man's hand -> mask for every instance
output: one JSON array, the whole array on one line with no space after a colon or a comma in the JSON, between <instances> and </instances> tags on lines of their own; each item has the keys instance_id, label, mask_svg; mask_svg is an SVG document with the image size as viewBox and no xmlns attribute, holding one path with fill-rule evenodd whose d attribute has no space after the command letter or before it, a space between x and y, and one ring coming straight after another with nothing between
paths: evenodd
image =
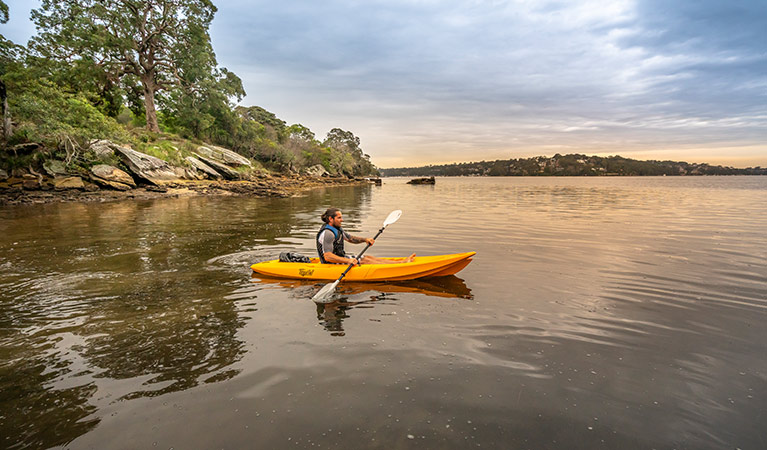
<instances>
[{"instance_id":1,"label":"man's hand","mask_svg":"<svg viewBox=\"0 0 767 450\"><path fill-rule=\"evenodd\" d=\"M349 264L358 265L359 265L359 260L356 258L350 258Z\"/></svg>"},{"instance_id":2,"label":"man's hand","mask_svg":"<svg viewBox=\"0 0 767 450\"><path fill-rule=\"evenodd\" d=\"M375 240L371 238L365 238L365 241L367 244L372 246L374 244Z\"/></svg>"}]
</instances>

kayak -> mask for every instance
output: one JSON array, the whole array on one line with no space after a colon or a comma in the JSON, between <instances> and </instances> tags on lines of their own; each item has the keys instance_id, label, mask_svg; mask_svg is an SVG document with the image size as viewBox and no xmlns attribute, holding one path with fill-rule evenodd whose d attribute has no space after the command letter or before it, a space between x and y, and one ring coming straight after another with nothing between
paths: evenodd
<instances>
[{"instance_id":1,"label":"kayak","mask_svg":"<svg viewBox=\"0 0 767 450\"><path fill-rule=\"evenodd\" d=\"M443 276L453 275L467 266L476 252L467 252L455 254L430 256L416 256L412 262L404 262L406 258L381 258L396 261L404 261L396 264L364 264L352 267L343 279L349 281L385 281L408 280L426 277ZM349 265L343 264L321 264L318 258L313 258L310 263L282 262L278 260L272 260L254 264L250 267L256 273L268 276L280 278L318 280L337 280Z\"/></svg>"}]
</instances>

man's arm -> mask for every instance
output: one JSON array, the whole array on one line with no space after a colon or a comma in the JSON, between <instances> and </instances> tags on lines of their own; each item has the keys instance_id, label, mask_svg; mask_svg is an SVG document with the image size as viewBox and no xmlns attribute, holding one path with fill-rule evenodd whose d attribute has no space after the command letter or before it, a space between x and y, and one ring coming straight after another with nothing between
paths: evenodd
<instances>
[{"instance_id":1,"label":"man's arm","mask_svg":"<svg viewBox=\"0 0 767 450\"><path fill-rule=\"evenodd\" d=\"M331 263L346 264L350 264L354 263L355 265L359 264L358 260L353 258L341 257L331 252L324 252L323 256L325 260Z\"/></svg>"},{"instance_id":2,"label":"man's arm","mask_svg":"<svg viewBox=\"0 0 767 450\"><path fill-rule=\"evenodd\" d=\"M345 237L344 235L345 240L353 244L368 243L369 245L373 245L375 241L371 238L367 238L349 235L348 233L345 233Z\"/></svg>"}]
</instances>

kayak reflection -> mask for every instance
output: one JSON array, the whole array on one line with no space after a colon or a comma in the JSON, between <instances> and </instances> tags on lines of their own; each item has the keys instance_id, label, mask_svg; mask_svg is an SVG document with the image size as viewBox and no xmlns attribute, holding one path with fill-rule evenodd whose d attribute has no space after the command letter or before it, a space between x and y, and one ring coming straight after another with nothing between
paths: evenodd
<instances>
[{"instance_id":1,"label":"kayak reflection","mask_svg":"<svg viewBox=\"0 0 767 450\"><path fill-rule=\"evenodd\" d=\"M466 286L464 280L454 275L447 276L424 278L415 280L388 282L343 282L337 287L335 296L341 301L359 302L348 298L369 292L388 294L401 293L414 293L437 297L472 299L471 289ZM266 277L254 273L251 278L253 282L276 285L285 288L292 289L313 284L320 288L326 283L319 284L315 281L303 280L294 280Z\"/></svg>"},{"instance_id":2,"label":"kayak reflection","mask_svg":"<svg viewBox=\"0 0 767 450\"><path fill-rule=\"evenodd\" d=\"M378 301L396 301L399 294L421 294L433 297L450 298L473 299L472 291L466 285L464 280L454 275L446 276L425 278L414 280L394 282L344 282L338 285L332 302L320 304L315 304L316 308L317 318L323 327L333 336L345 336L343 321L350 317L351 309L363 307L372 307ZM292 280L277 278L270 278L254 273L251 280L255 283L271 285L277 288L294 289L314 287L314 294L326 284L308 280ZM307 295L307 299L312 296Z\"/></svg>"}]
</instances>

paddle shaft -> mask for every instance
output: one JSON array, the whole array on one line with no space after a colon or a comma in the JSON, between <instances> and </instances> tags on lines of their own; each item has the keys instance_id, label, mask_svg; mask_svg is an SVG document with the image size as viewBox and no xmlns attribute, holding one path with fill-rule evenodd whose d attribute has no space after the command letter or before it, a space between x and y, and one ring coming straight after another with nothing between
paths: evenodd
<instances>
[{"instance_id":1,"label":"paddle shaft","mask_svg":"<svg viewBox=\"0 0 767 450\"><path fill-rule=\"evenodd\" d=\"M371 245L372 244L367 244L366 246L360 253L357 257L358 264L361 264L361 258L362 256L365 252ZM354 263L351 263L341 275L338 279L337 281L339 281L344 278L347 273L354 265ZM385 226L380 229L373 239L374 240L376 240L385 229L386 228Z\"/></svg>"}]
</instances>

